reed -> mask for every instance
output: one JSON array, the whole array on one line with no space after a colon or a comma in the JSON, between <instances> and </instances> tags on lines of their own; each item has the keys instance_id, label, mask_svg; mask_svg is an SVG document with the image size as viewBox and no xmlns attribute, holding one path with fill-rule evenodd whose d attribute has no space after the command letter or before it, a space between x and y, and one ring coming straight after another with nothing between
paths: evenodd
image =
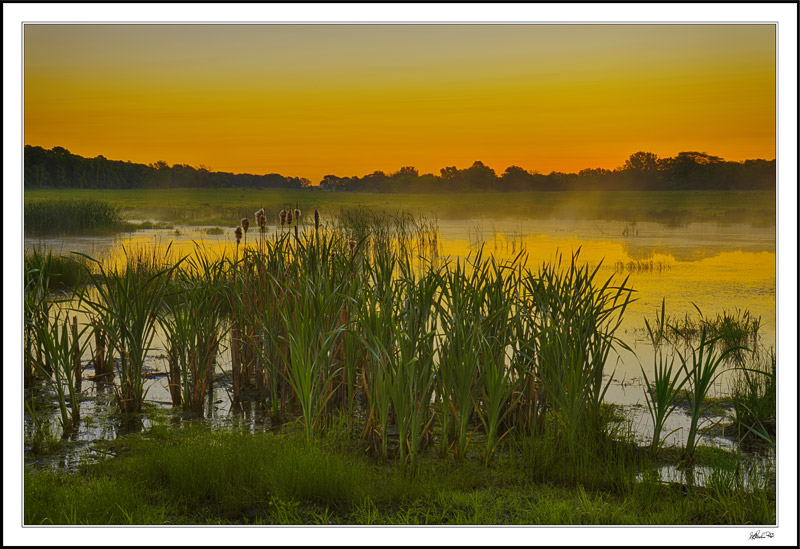
<instances>
[{"instance_id":1,"label":"reed","mask_svg":"<svg viewBox=\"0 0 800 549\"><path fill-rule=\"evenodd\" d=\"M175 294L174 302L167 305L164 313L158 316L165 335L165 348L168 359L169 387L173 404L197 412L202 411L204 397L211 389L215 361L221 341L225 334L223 326L223 309L226 275L224 258L212 261L197 248L194 254L186 258L181 269L176 271L172 290Z\"/></svg>"},{"instance_id":2,"label":"reed","mask_svg":"<svg viewBox=\"0 0 800 549\"><path fill-rule=\"evenodd\" d=\"M600 265L593 269L578 263L580 249L572 255L569 266L561 270L561 255L555 264L544 264L536 275L527 276L524 280L526 294L532 301L534 333L538 340L532 347L536 352L537 378L541 383L544 396L558 421L570 455L574 455L585 445L597 440L601 436L604 423L603 400L612 376L604 382L604 369L611 351L619 349L630 350L628 346L614 335L632 298L632 290L626 286L627 278L615 286L613 275L602 284L596 285L594 281Z\"/></svg>"},{"instance_id":3,"label":"reed","mask_svg":"<svg viewBox=\"0 0 800 549\"><path fill-rule=\"evenodd\" d=\"M76 427L80 421L80 403L81 357L86 345L86 339L81 343L81 338L86 326L78 333L76 317L71 320L68 313L62 317L62 311L58 309L51 321L44 324L36 324L35 335L41 346L41 355L36 357L35 366L46 379L56 394L60 415L63 436L67 436L70 430Z\"/></svg>"},{"instance_id":4,"label":"reed","mask_svg":"<svg viewBox=\"0 0 800 549\"><path fill-rule=\"evenodd\" d=\"M37 362L40 366L49 367L42 357L44 341L38 337L39 333L46 332L52 306L54 300L50 290L51 278L52 253L45 256L39 255L35 250L25 263L24 280L25 284L23 301L24 305L24 359L23 364L24 384L27 388L32 382L37 371Z\"/></svg>"},{"instance_id":5,"label":"reed","mask_svg":"<svg viewBox=\"0 0 800 549\"><path fill-rule=\"evenodd\" d=\"M102 330L119 361L119 381L114 383L120 412L125 413L137 413L141 411L144 395L143 364L150 350L157 320L168 289L165 284L180 261L151 274L141 263L133 263L124 250L128 262L124 267L107 269L98 261L84 254L77 254L95 263L97 272L91 271L86 272L94 289L82 292L81 301L96 318L94 330Z\"/></svg>"},{"instance_id":6,"label":"reed","mask_svg":"<svg viewBox=\"0 0 800 549\"><path fill-rule=\"evenodd\" d=\"M443 294L440 310L441 324L440 328L437 397L441 427L441 438L440 453L446 453L453 444L457 459L463 459L471 437L469 428L482 382L480 358L475 349L475 343L480 340L482 327L481 314L482 303L480 289L486 266L480 253L474 259L471 275L466 264L458 260L453 267L443 269L440 284ZM450 426L452 421L453 433Z\"/></svg>"},{"instance_id":7,"label":"reed","mask_svg":"<svg viewBox=\"0 0 800 549\"><path fill-rule=\"evenodd\" d=\"M486 437L484 452L484 463L488 464L494 454L498 442L514 428L510 426L502 435L499 431L501 423L507 415L513 413L516 403L512 398L517 389L518 379L514 379L514 369L508 365L513 361L508 351L513 349L513 321L511 317L513 306L513 291L517 284L516 273L516 264L522 254L499 266L491 257L477 281L478 289L483 308L480 320L482 330L474 346L478 354L482 381L477 409Z\"/></svg>"},{"instance_id":8,"label":"reed","mask_svg":"<svg viewBox=\"0 0 800 549\"><path fill-rule=\"evenodd\" d=\"M720 352L718 347L719 337L709 337L708 328L704 325L701 329L700 340L697 345L690 348L690 352L685 356L678 350L678 352L687 381L690 413L690 425L681 463L690 467L694 462L694 457L699 421L701 417L705 400L709 393L714 382L722 373L720 368L727 354L739 349L735 347L729 347Z\"/></svg>"},{"instance_id":9,"label":"reed","mask_svg":"<svg viewBox=\"0 0 800 549\"><path fill-rule=\"evenodd\" d=\"M362 375L362 384L367 407L367 418L362 437L373 441L372 446L379 450L379 454L384 460L388 458L389 428L389 420L391 403L392 371L391 364L396 358L396 335L393 323L396 319L395 274L397 267L397 256L389 250L383 249L376 253L374 263L368 265L367 277L368 285L364 292L360 304L358 320L363 333L360 337L367 352L365 366Z\"/></svg>"},{"instance_id":10,"label":"reed","mask_svg":"<svg viewBox=\"0 0 800 549\"><path fill-rule=\"evenodd\" d=\"M24 205L24 228L26 236L108 234L123 230L125 226L120 207L102 200L84 198L80 199L49 199L26 201Z\"/></svg>"},{"instance_id":11,"label":"reed","mask_svg":"<svg viewBox=\"0 0 800 549\"><path fill-rule=\"evenodd\" d=\"M734 411L734 418L744 438L750 435L774 448L776 444L776 361L774 349L770 349L768 355L764 356L759 353L750 354L750 361L743 365L737 365L731 393Z\"/></svg>"},{"instance_id":12,"label":"reed","mask_svg":"<svg viewBox=\"0 0 800 549\"><path fill-rule=\"evenodd\" d=\"M665 300L662 300L661 314L657 316L657 322L654 327L645 319L646 328L655 351L654 360L653 381L650 380L644 368L640 368L644 379L644 387L647 407L653 423L653 431L651 447L651 452L655 454L661 446L661 432L666 421L678 405L678 395L686 382L687 378L679 379L683 369L674 369L674 355L667 359L664 354L661 342L665 340L664 332L666 328Z\"/></svg>"}]
</instances>

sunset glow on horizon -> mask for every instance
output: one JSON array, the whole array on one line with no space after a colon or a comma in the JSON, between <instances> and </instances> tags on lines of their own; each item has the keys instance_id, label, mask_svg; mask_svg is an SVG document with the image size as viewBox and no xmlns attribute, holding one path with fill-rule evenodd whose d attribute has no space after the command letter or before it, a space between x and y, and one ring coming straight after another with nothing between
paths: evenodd
<instances>
[{"instance_id":1,"label":"sunset glow on horizon","mask_svg":"<svg viewBox=\"0 0 800 549\"><path fill-rule=\"evenodd\" d=\"M61 145L77 155L145 163L187 164L221 171L306 177L316 184L326 174L350 176L414 166L422 173L437 173L445 166L467 167L479 159L500 174L511 164L542 173L621 166L630 154L643 149L667 158L681 151L700 151L732 160L775 157L775 25L397 25L25 25L24 30L24 143L49 148Z\"/></svg>"}]
</instances>

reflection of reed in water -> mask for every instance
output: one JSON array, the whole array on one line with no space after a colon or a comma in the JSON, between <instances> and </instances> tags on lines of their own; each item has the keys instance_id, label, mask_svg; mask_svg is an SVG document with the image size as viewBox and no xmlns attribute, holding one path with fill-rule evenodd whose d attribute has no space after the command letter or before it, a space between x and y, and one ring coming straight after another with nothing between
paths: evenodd
<instances>
[{"instance_id":1,"label":"reflection of reed in water","mask_svg":"<svg viewBox=\"0 0 800 549\"><path fill-rule=\"evenodd\" d=\"M618 261L615 264L615 268L616 272L655 273L661 273L671 269L671 265L664 261L655 261L651 259L649 260L634 260L626 262Z\"/></svg>"}]
</instances>

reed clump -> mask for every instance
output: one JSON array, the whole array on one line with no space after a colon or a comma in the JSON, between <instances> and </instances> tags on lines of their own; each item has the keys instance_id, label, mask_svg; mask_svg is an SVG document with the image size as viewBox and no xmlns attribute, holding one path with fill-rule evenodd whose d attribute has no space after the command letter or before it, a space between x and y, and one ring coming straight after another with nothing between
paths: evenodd
<instances>
[{"instance_id":1,"label":"reed clump","mask_svg":"<svg viewBox=\"0 0 800 549\"><path fill-rule=\"evenodd\" d=\"M29 236L62 235L90 235L109 234L123 230L126 226L120 207L109 202L95 199L47 199L26 201L24 205L24 226L25 234Z\"/></svg>"}]
</instances>

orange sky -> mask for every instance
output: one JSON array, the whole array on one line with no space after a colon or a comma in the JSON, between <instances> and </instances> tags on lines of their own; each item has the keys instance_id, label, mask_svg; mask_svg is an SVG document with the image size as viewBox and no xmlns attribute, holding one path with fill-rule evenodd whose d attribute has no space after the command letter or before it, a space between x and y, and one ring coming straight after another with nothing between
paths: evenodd
<instances>
[{"instance_id":1,"label":"orange sky","mask_svg":"<svg viewBox=\"0 0 800 549\"><path fill-rule=\"evenodd\" d=\"M377 170L392 172L407 164L437 175L443 166L467 167L479 159L500 173L511 164L545 173L622 165L629 154L643 149L667 157L685 150L698 150L733 160L775 157L775 26L765 25L202 25L28 25L24 26L25 143L45 147L62 146L77 154L148 163L160 160L235 172L268 173L307 177L317 184L324 174L361 175Z\"/></svg>"}]
</instances>

